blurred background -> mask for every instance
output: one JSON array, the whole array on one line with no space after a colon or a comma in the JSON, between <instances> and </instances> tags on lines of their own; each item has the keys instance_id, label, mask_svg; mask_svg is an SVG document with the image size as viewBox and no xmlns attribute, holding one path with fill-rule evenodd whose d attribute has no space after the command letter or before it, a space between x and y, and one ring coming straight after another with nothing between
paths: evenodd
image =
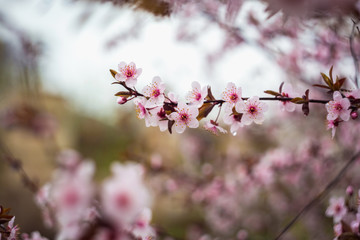
<instances>
[{"instance_id":1,"label":"blurred background","mask_svg":"<svg viewBox=\"0 0 360 240\"><path fill-rule=\"evenodd\" d=\"M96 163L96 181L100 183L109 173L110 163L132 161L143 164L146 168L146 182L155 197L153 208L153 224L162 228L176 239L247 239L273 239L287 222L330 181L353 152L359 149L359 124L357 120L343 124L338 130L334 139L326 128L324 106L310 106L310 116L305 117L299 105L293 114L279 111L277 103L272 103L263 125L241 128L235 136L228 134L215 136L201 129L187 129L183 135L160 132L158 128L146 128L144 122L136 118L133 102L118 106L114 94L122 89L114 85L109 69L117 70L119 61L134 62L142 71L137 87L138 91L149 84L154 76L159 76L166 83L167 91L175 91L183 99L193 80L211 86L216 99L230 81L242 87L244 96L265 96L264 90L277 90L282 81L291 82L301 95L315 83L321 83L320 72L327 72L332 64L335 73L349 78L347 87L354 88L354 71L348 40L352 27L350 18L305 23L294 19L284 21L282 13L271 16L266 10L268 2L246 1L238 12L232 14L226 1L205 1L197 4L187 3L177 9L167 1L145 0L136 1L0 0L0 140L21 160L27 173L41 185L51 180L57 156L63 149L75 149ZM11 208L23 233L38 230L51 240L55 233L43 225L40 212L34 203L32 193L24 187L16 173L4 162L0 160L0 204ZM325 216L327 201L323 201L303 217L283 239L329 239L333 236L332 219ZM333 194L344 195L347 185L359 186L358 163L342 180ZM312 98L331 99L328 95L311 89Z\"/></svg>"}]
</instances>

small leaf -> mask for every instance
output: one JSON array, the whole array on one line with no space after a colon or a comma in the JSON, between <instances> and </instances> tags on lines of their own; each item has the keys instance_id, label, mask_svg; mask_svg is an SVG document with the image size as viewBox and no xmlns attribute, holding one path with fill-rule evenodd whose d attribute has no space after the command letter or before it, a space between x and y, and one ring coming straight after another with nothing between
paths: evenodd
<instances>
[{"instance_id":1,"label":"small leaf","mask_svg":"<svg viewBox=\"0 0 360 240\"><path fill-rule=\"evenodd\" d=\"M279 87L279 93L282 93L282 89L284 84L284 82L282 82Z\"/></svg>"},{"instance_id":2,"label":"small leaf","mask_svg":"<svg viewBox=\"0 0 360 240\"><path fill-rule=\"evenodd\" d=\"M281 96L281 94L277 92L271 90L268 90L264 91L264 93L276 96Z\"/></svg>"},{"instance_id":3,"label":"small leaf","mask_svg":"<svg viewBox=\"0 0 360 240\"><path fill-rule=\"evenodd\" d=\"M199 109L199 115L197 116L197 120L200 121L202 119L207 117L209 113L210 113L215 105L212 103L204 103Z\"/></svg>"},{"instance_id":4,"label":"small leaf","mask_svg":"<svg viewBox=\"0 0 360 240\"><path fill-rule=\"evenodd\" d=\"M115 79L115 75L118 73L114 70L110 69L110 72Z\"/></svg>"},{"instance_id":5,"label":"small leaf","mask_svg":"<svg viewBox=\"0 0 360 240\"><path fill-rule=\"evenodd\" d=\"M115 96L128 97L133 95L129 92L127 91L126 91L121 91L117 93L116 92Z\"/></svg>"},{"instance_id":6,"label":"small leaf","mask_svg":"<svg viewBox=\"0 0 360 240\"><path fill-rule=\"evenodd\" d=\"M169 120L168 123L168 130L171 135L172 133L172 126L174 125L175 121L173 120Z\"/></svg>"},{"instance_id":7,"label":"small leaf","mask_svg":"<svg viewBox=\"0 0 360 240\"><path fill-rule=\"evenodd\" d=\"M333 82L332 71L333 73L333 67L332 65L329 71L329 76L331 81Z\"/></svg>"},{"instance_id":8,"label":"small leaf","mask_svg":"<svg viewBox=\"0 0 360 240\"><path fill-rule=\"evenodd\" d=\"M327 86L318 84L315 84L311 86L318 87L327 89L331 89Z\"/></svg>"},{"instance_id":9,"label":"small leaf","mask_svg":"<svg viewBox=\"0 0 360 240\"><path fill-rule=\"evenodd\" d=\"M295 98L294 98L291 100L289 101L296 104L302 104L306 102L303 98L297 97Z\"/></svg>"},{"instance_id":10,"label":"small leaf","mask_svg":"<svg viewBox=\"0 0 360 240\"><path fill-rule=\"evenodd\" d=\"M208 100L212 101L216 100L212 93L211 88L212 87L208 86L208 93L205 99Z\"/></svg>"},{"instance_id":11,"label":"small leaf","mask_svg":"<svg viewBox=\"0 0 360 240\"><path fill-rule=\"evenodd\" d=\"M309 103L307 102L305 102L302 106L302 110L304 114L304 115L308 116L310 111L309 107Z\"/></svg>"},{"instance_id":12,"label":"small leaf","mask_svg":"<svg viewBox=\"0 0 360 240\"><path fill-rule=\"evenodd\" d=\"M331 79L330 81L330 78L323 73L321 73L322 76L324 81L329 87L331 90L333 87L333 83Z\"/></svg>"}]
</instances>

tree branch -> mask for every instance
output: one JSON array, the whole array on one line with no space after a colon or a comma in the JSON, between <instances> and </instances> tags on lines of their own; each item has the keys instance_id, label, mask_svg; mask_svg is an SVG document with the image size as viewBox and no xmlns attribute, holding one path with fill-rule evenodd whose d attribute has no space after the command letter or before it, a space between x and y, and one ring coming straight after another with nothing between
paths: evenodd
<instances>
[{"instance_id":1,"label":"tree branch","mask_svg":"<svg viewBox=\"0 0 360 240\"><path fill-rule=\"evenodd\" d=\"M284 228L277 236L274 240L279 240L297 221L300 217L308 211L315 205L321 201L330 191L341 179L346 172L349 168L360 156L360 152L357 152L343 167L340 171L335 177L325 188L322 192L321 192L314 198L296 215Z\"/></svg>"}]
</instances>

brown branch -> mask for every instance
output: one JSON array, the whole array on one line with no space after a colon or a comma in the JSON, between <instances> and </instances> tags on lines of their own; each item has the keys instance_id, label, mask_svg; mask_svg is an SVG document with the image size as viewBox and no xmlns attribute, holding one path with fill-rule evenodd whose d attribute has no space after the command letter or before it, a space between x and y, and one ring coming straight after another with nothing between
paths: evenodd
<instances>
[{"instance_id":1,"label":"brown branch","mask_svg":"<svg viewBox=\"0 0 360 240\"><path fill-rule=\"evenodd\" d=\"M356 26L358 22L355 22L353 19L353 25L351 33L349 40L350 44L350 51L353 59L355 71L354 79L357 87L358 88L360 87L359 82L359 76L358 78L359 72L359 60L355 52L354 45L354 39Z\"/></svg>"},{"instance_id":2,"label":"brown branch","mask_svg":"<svg viewBox=\"0 0 360 240\"><path fill-rule=\"evenodd\" d=\"M279 240L297 221L300 217L308 211L315 205L321 201L331 190L341 179L346 172L349 168L360 156L360 152L357 152L343 167L331 182L329 182L325 189L321 192L314 198L296 215L283 229L277 236L274 240Z\"/></svg>"},{"instance_id":3,"label":"brown branch","mask_svg":"<svg viewBox=\"0 0 360 240\"><path fill-rule=\"evenodd\" d=\"M22 166L22 163L19 159L15 158L11 151L7 148L5 144L0 140L0 149L1 159L3 159L5 163L7 163L14 171L18 173L24 185L34 194L38 192L39 187L37 183L31 179Z\"/></svg>"}]
</instances>

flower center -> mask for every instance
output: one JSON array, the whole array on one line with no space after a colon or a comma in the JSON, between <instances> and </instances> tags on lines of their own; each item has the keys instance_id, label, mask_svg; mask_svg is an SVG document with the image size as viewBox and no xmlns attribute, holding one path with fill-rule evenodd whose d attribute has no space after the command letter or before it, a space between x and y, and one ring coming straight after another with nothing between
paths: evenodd
<instances>
[{"instance_id":1,"label":"flower center","mask_svg":"<svg viewBox=\"0 0 360 240\"><path fill-rule=\"evenodd\" d=\"M341 111L343 108L341 104L337 103L336 103L334 107L336 111Z\"/></svg>"},{"instance_id":2,"label":"flower center","mask_svg":"<svg viewBox=\"0 0 360 240\"><path fill-rule=\"evenodd\" d=\"M183 112L180 116L181 121L185 122L186 123L187 122L189 118L188 114L184 113Z\"/></svg>"},{"instance_id":3,"label":"flower center","mask_svg":"<svg viewBox=\"0 0 360 240\"><path fill-rule=\"evenodd\" d=\"M233 102L235 102L238 98L237 94L234 93L230 95L230 100Z\"/></svg>"},{"instance_id":4,"label":"flower center","mask_svg":"<svg viewBox=\"0 0 360 240\"><path fill-rule=\"evenodd\" d=\"M233 117L234 120L240 122L241 120L242 115L240 114L234 114Z\"/></svg>"},{"instance_id":5,"label":"flower center","mask_svg":"<svg viewBox=\"0 0 360 240\"><path fill-rule=\"evenodd\" d=\"M128 78L132 77L134 75L135 71L134 67L128 66L128 65L124 68L123 73L123 74Z\"/></svg>"},{"instance_id":6,"label":"flower center","mask_svg":"<svg viewBox=\"0 0 360 240\"><path fill-rule=\"evenodd\" d=\"M166 118L166 114L163 108L161 108L161 109L157 114L159 118L164 119Z\"/></svg>"},{"instance_id":7,"label":"flower center","mask_svg":"<svg viewBox=\"0 0 360 240\"><path fill-rule=\"evenodd\" d=\"M196 101L199 101L201 98L201 94L200 93L196 93L195 97Z\"/></svg>"},{"instance_id":8,"label":"flower center","mask_svg":"<svg viewBox=\"0 0 360 240\"><path fill-rule=\"evenodd\" d=\"M340 205L336 205L335 208L335 212L338 213L342 210L340 209L342 209Z\"/></svg>"},{"instance_id":9,"label":"flower center","mask_svg":"<svg viewBox=\"0 0 360 240\"><path fill-rule=\"evenodd\" d=\"M65 205L69 207L73 206L77 204L79 200L79 197L77 191L75 189L71 189L65 193L64 196L64 201Z\"/></svg>"},{"instance_id":10,"label":"flower center","mask_svg":"<svg viewBox=\"0 0 360 240\"><path fill-rule=\"evenodd\" d=\"M131 203L129 196L125 193L121 193L117 195L115 200L116 202L116 206L122 209L126 209L130 207Z\"/></svg>"},{"instance_id":11,"label":"flower center","mask_svg":"<svg viewBox=\"0 0 360 240\"><path fill-rule=\"evenodd\" d=\"M158 89L154 89L152 92L152 96L154 97L158 97L160 94L160 90Z\"/></svg>"},{"instance_id":12,"label":"flower center","mask_svg":"<svg viewBox=\"0 0 360 240\"><path fill-rule=\"evenodd\" d=\"M249 111L250 114L254 114L258 111L257 110L255 106L250 106L248 111Z\"/></svg>"}]
</instances>

